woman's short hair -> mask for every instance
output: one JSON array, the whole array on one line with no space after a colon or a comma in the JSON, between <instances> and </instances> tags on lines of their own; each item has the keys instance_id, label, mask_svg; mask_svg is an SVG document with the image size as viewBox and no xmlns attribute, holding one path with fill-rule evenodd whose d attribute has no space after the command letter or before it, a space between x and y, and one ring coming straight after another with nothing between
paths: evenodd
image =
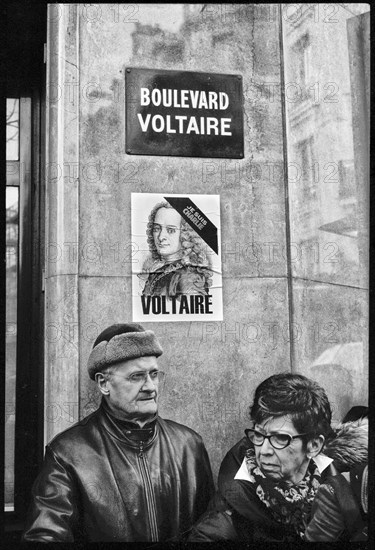
<instances>
[{"instance_id":1,"label":"woman's short hair","mask_svg":"<svg viewBox=\"0 0 375 550\"><path fill-rule=\"evenodd\" d=\"M258 424L271 417L277 417L287 415L291 420L298 433L308 433L313 437L320 434L329 437L332 433L331 423L332 413L330 404L325 391L318 383L300 374L288 373L280 373L269 377L256 388L254 396L254 401L250 409L250 416L253 421Z\"/></svg>"},{"instance_id":2,"label":"woman's short hair","mask_svg":"<svg viewBox=\"0 0 375 550\"><path fill-rule=\"evenodd\" d=\"M181 217L181 231L180 238L182 250L182 263L200 266L211 267L212 263L210 257L207 253L207 245L203 240L189 224ZM158 252L155 244L153 230L154 222L157 211L161 208L173 208L168 202L164 201L163 202L156 204L151 211L149 217L146 230L147 237L147 241L153 260L160 260L161 258Z\"/></svg>"}]
</instances>

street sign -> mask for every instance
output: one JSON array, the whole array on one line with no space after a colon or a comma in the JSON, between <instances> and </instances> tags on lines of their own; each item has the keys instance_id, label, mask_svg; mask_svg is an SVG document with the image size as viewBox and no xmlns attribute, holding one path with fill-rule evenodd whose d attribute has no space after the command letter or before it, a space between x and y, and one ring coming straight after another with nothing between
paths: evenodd
<instances>
[{"instance_id":1,"label":"street sign","mask_svg":"<svg viewBox=\"0 0 375 550\"><path fill-rule=\"evenodd\" d=\"M179 71L170 71L134 68L126 68L126 154L227 158L244 158L242 76L234 75Z\"/></svg>"}]
</instances>

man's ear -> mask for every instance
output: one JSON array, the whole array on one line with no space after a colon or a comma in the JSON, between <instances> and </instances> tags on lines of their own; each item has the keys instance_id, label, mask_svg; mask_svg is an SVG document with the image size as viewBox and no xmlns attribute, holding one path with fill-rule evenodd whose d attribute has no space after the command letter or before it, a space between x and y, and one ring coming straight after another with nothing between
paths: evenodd
<instances>
[{"instance_id":1,"label":"man's ear","mask_svg":"<svg viewBox=\"0 0 375 550\"><path fill-rule=\"evenodd\" d=\"M109 392L108 377L99 372L95 374L95 381L100 391L103 395L109 395L110 391Z\"/></svg>"},{"instance_id":2,"label":"man's ear","mask_svg":"<svg viewBox=\"0 0 375 550\"><path fill-rule=\"evenodd\" d=\"M325 439L323 435L319 435L308 441L307 446L307 457L312 458L318 455L322 449Z\"/></svg>"}]
</instances>

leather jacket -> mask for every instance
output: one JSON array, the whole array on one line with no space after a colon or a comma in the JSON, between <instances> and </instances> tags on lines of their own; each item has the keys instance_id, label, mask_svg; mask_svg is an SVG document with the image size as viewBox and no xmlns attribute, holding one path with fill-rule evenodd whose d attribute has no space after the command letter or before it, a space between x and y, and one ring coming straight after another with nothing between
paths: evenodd
<instances>
[{"instance_id":1,"label":"leather jacket","mask_svg":"<svg viewBox=\"0 0 375 550\"><path fill-rule=\"evenodd\" d=\"M28 524L23 541L63 542L82 541L163 541L178 537L188 530L205 510L213 491L213 481L208 456L201 437L191 429L175 422L157 417L142 429L136 424L119 421L110 415L103 404L99 409L56 437L47 445L44 466L34 484Z\"/></svg>"},{"instance_id":2,"label":"leather jacket","mask_svg":"<svg viewBox=\"0 0 375 550\"><path fill-rule=\"evenodd\" d=\"M189 535L189 542L209 542L227 540L252 543L272 542L297 543L301 541L300 537L289 526L283 525L274 520L266 506L257 496L254 485L245 480L233 479L242 463L250 444L244 436L227 454L220 467L218 483L218 491L210 503L206 513L192 529ZM328 466L321 476L324 478L337 472L332 466Z\"/></svg>"},{"instance_id":3,"label":"leather jacket","mask_svg":"<svg viewBox=\"0 0 375 550\"><path fill-rule=\"evenodd\" d=\"M356 466L350 471L327 479L325 483L320 486L313 504L312 518L305 531L305 540L312 542L321 542L348 541L355 542L368 540L367 500L368 496L368 467L366 462Z\"/></svg>"}]
</instances>

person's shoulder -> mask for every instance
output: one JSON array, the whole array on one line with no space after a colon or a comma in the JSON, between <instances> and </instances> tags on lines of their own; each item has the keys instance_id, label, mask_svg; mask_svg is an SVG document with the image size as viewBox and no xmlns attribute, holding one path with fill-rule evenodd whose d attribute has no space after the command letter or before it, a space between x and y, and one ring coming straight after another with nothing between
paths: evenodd
<instances>
[{"instance_id":1,"label":"person's shoulder","mask_svg":"<svg viewBox=\"0 0 375 550\"><path fill-rule=\"evenodd\" d=\"M169 432L171 436L175 435L177 437L189 438L191 440L195 440L198 442L202 442L202 437L196 431L189 427L185 425L169 419L165 419L158 416L158 421L160 426L162 430Z\"/></svg>"},{"instance_id":2,"label":"person's shoulder","mask_svg":"<svg viewBox=\"0 0 375 550\"><path fill-rule=\"evenodd\" d=\"M66 429L55 436L47 445L52 451L56 452L60 449L66 449L71 444L75 444L86 439L87 435L97 423L97 418L100 410L98 409Z\"/></svg>"},{"instance_id":3,"label":"person's shoulder","mask_svg":"<svg viewBox=\"0 0 375 550\"><path fill-rule=\"evenodd\" d=\"M219 484L224 483L229 481L233 481L234 477L241 466L246 454L246 452L250 445L246 438L247 437L243 437L226 453L220 467L219 472Z\"/></svg>"},{"instance_id":4,"label":"person's shoulder","mask_svg":"<svg viewBox=\"0 0 375 550\"><path fill-rule=\"evenodd\" d=\"M226 454L223 460L223 463L227 460L233 459L237 461L241 464L245 456L246 452L250 445L246 437L243 437L232 446Z\"/></svg>"}]
</instances>

